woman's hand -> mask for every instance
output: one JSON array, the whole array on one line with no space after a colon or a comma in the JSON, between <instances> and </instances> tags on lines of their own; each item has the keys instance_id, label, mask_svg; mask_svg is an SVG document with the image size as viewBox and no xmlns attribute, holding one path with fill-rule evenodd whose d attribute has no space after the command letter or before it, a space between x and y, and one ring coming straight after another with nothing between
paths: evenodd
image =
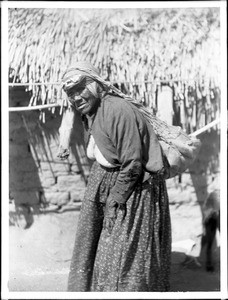
<instances>
[{"instance_id":1,"label":"woman's hand","mask_svg":"<svg viewBox=\"0 0 228 300\"><path fill-rule=\"evenodd\" d=\"M115 205L111 204L107 199L107 202L105 208L104 217L103 228L108 230L109 234L111 234L111 232L114 226L116 218L117 218L117 206L118 206L116 202L115 201Z\"/></svg>"},{"instance_id":2,"label":"woman's hand","mask_svg":"<svg viewBox=\"0 0 228 300\"><path fill-rule=\"evenodd\" d=\"M70 153L69 149L63 149L60 145L59 149L59 153L58 151L57 157L58 157L62 160L64 160L68 158Z\"/></svg>"},{"instance_id":3,"label":"woman's hand","mask_svg":"<svg viewBox=\"0 0 228 300\"><path fill-rule=\"evenodd\" d=\"M106 203L104 214L103 228L108 230L109 234L111 234L113 227L114 227L118 212L120 211L118 210L124 210L124 217L126 213L126 205L124 204L120 204L113 199L112 196L109 196Z\"/></svg>"}]
</instances>

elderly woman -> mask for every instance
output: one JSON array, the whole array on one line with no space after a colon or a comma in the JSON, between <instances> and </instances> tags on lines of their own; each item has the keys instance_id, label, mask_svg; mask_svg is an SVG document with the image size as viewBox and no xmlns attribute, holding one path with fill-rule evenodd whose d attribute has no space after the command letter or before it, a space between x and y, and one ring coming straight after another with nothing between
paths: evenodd
<instances>
[{"instance_id":1,"label":"elderly woman","mask_svg":"<svg viewBox=\"0 0 228 300\"><path fill-rule=\"evenodd\" d=\"M68 140L76 110L81 114L83 123L88 133L87 155L90 159L94 159L79 218L68 283L68 291L123 292L134 292L169 291L169 283L171 247L171 234L170 217L167 192L164 178L166 169L164 160L159 142L151 126L137 106L121 93L116 92L112 85L101 78L98 72L90 63L80 62L73 67L66 70L62 78L63 88L67 95L70 106L63 118L60 133ZM60 150L59 157L63 159L70 154L67 146L60 144Z\"/></svg>"}]
</instances>

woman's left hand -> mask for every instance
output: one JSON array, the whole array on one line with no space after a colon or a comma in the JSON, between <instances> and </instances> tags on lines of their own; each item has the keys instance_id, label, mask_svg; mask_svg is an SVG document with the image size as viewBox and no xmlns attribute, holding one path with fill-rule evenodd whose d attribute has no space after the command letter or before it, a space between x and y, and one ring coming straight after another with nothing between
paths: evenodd
<instances>
[{"instance_id":1,"label":"woman's left hand","mask_svg":"<svg viewBox=\"0 0 228 300\"><path fill-rule=\"evenodd\" d=\"M106 203L105 207L104 216L104 220L103 225L104 229L107 229L110 234L114 226L116 218L117 218L117 211L118 203L116 201L115 202L111 196L109 196Z\"/></svg>"},{"instance_id":2,"label":"woman's left hand","mask_svg":"<svg viewBox=\"0 0 228 300\"><path fill-rule=\"evenodd\" d=\"M123 211L123 218L125 218L126 212L126 204L121 204L113 200L112 196L109 196L106 203L104 214L103 228L108 230L108 231L110 235L115 224L119 210Z\"/></svg>"}]
</instances>

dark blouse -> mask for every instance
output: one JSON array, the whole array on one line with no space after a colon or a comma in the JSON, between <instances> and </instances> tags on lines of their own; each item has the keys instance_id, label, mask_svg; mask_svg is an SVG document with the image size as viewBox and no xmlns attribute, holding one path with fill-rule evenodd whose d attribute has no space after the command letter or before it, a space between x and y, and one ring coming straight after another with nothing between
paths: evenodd
<instances>
[{"instance_id":1,"label":"dark blouse","mask_svg":"<svg viewBox=\"0 0 228 300\"><path fill-rule=\"evenodd\" d=\"M157 138L152 127L141 114L141 113L134 105L119 97L108 94L102 99L91 128L91 133L99 149L108 162L121 168L115 184L110 193L114 200L120 203L125 203L132 193L136 184L144 169L145 170L151 173L157 173L163 169L163 164L161 148Z\"/></svg>"}]
</instances>

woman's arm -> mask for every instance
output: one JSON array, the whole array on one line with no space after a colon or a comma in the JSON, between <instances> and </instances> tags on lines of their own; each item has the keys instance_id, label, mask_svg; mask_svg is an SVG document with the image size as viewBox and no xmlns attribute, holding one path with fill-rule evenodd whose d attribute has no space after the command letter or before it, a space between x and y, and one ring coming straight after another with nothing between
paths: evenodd
<instances>
[{"instance_id":1,"label":"woman's arm","mask_svg":"<svg viewBox=\"0 0 228 300\"><path fill-rule=\"evenodd\" d=\"M109 112L106 119L107 121L107 132L117 152L119 160L121 164L121 168L115 184L110 193L110 197L115 201L120 204L124 204L132 193L137 183L139 178L142 173L142 151L141 140L136 118L133 111L129 105L123 105L119 106L115 105L117 106L110 107Z\"/></svg>"},{"instance_id":2,"label":"woman's arm","mask_svg":"<svg viewBox=\"0 0 228 300\"><path fill-rule=\"evenodd\" d=\"M75 116L75 112L74 108L70 107L67 107L63 112L61 125L59 129L59 147L58 154L57 156L62 159L67 159L70 153L69 148L70 144L70 140L73 129L74 122Z\"/></svg>"}]
</instances>

